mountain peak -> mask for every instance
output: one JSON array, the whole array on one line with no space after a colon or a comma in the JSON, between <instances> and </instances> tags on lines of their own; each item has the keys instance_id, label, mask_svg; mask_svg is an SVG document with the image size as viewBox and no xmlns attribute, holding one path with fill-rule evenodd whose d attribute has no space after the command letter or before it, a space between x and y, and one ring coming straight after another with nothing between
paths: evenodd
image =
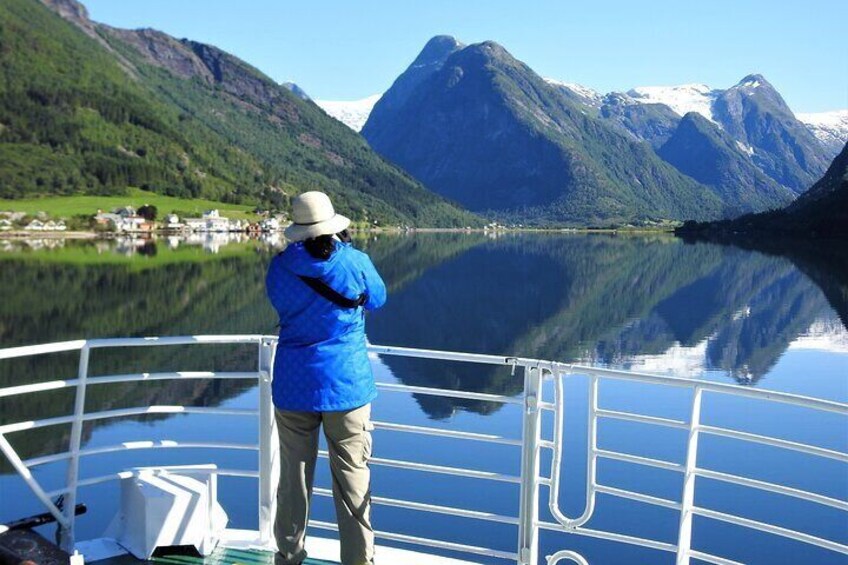
<instances>
[{"instance_id":1,"label":"mountain peak","mask_svg":"<svg viewBox=\"0 0 848 565\"><path fill-rule=\"evenodd\" d=\"M482 42L470 45L463 50L468 52L470 54L478 54L493 59L512 58L511 54L500 44L491 40L487 40Z\"/></svg>"},{"instance_id":2,"label":"mountain peak","mask_svg":"<svg viewBox=\"0 0 848 565\"><path fill-rule=\"evenodd\" d=\"M377 102L370 113L368 119L375 115L381 119L388 119L387 117L400 109L406 102L409 96L421 82L441 69L447 59L454 53L462 49L464 45L455 38L448 35L438 35L430 39L412 63L395 81L390 88ZM368 121L362 129L364 135L368 130Z\"/></svg>"},{"instance_id":3,"label":"mountain peak","mask_svg":"<svg viewBox=\"0 0 848 565\"><path fill-rule=\"evenodd\" d=\"M425 45L423 51L430 49L447 48L451 48L464 45L460 41L453 36L446 34L433 36Z\"/></svg>"},{"instance_id":4,"label":"mountain peak","mask_svg":"<svg viewBox=\"0 0 848 565\"><path fill-rule=\"evenodd\" d=\"M464 47L464 45L451 35L437 35L430 39L413 62L410 68L416 68L428 66L440 66L449 55L455 51Z\"/></svg>"},{"instance_id":5,"label":"mountain peak","mask_svg":"<svg viewBox=\"0 0 848 565\"><path fill-rule=\"evenodd\" d=\"M771 84L760 74L754 73L746 76L738 82L735 86L737 88L757 88L763 86L773 88Z\"/></svg>"}]
</instances>

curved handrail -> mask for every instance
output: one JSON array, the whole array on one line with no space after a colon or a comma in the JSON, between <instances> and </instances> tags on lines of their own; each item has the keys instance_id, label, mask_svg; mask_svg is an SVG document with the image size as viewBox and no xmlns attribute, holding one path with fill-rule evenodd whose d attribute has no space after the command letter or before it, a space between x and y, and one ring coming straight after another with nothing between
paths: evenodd
<instances>
[{"instance_id":1,"label":"curved handrail","mask_svg":"<svg viewBox=\"0 0 848 565\"><path fill-rule=\"evenodd\" d=\"M588 565L588 561L578 553L573 551L563 550L546 557L547 565L556 565L560 561L566 559L571 561L579 565Z\"/></svg>"},{"instance_id":2,"label":"curved handrail","mask_svg":"<svg viewBox=\"0 0 848 565\"><path fill-rule=\"evenodd\" d=\"M550 489L548 501L549 510L554 518L565 528L572 529L587 523L595 511L595 491L597 463L597 419L594 414L597 409L597 377L591 377L590 382L587 427L588 442L587 451L586 486L586 500L583 513L576 518L569 518L560 509L558 503L562 461L562 432L564 421L564 400L563 379L557 378L555 384L555 405L556 405L553 441L555 453L552 459Z\"/></svg>"}]
</instances>

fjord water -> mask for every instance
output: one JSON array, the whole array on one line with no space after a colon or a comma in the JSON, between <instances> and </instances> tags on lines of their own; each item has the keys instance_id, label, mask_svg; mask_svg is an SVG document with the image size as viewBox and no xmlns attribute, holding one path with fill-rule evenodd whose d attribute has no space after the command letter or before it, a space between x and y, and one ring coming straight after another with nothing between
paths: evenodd
<instances>
[{"instance_id":1,"label":"fjord water","mask_svg":"<svg viewBox=\"0 0 848 565\"><path fill-rule=\"evenodd\" d=\"M371 343L532 357L616 367L767 388L848 402L848 341L845 278L831 264L710 244L687 244L668 236L422 234L361 238L356 244L370 253L389 286L387 307L368 316L367 327ZM0 343L2 347L88 337L274 332L275 319L264 295L264 273L275 248L252 241L210 248L155 244L69 242L53 249L18 243L0 243ZM848 473L842 463L704 437L699 451L699 466L793 486L844 500L848 495ZM373 406L375 420L521 437L521 410L512 406L384 391ZM844 450L848 442L844 419L754 401L712 397L705 400L704 422ZM697 505L767 521L846 544L848 522L836 509L698 479ZM373 495L517 515L518 490L516 485L373 467ZM242 417L183 415L88 423L83 434L87 448L144 440L256 442L256 420ZM258 394L248 381L185 381L91 386L87 396L87 411L160 404L255 408ZM196 346L95 352L91 375L171 370L254 370L256 348ZM519 474L518 448L375 431L375 456ZM748 563L845 563L841 557L769 535L701 519L695 521L694 548ZM516 395L522 390L520 375L480 366L386 357L373 361L379 381ZM375 528L515 551L515 527L376 506ZM566 382L565 452L560 506L569 517L583 512L587 380L571 376ZM256 469L256 452L161 449L95 455L82 460L82 479L133 466L214 462L221 467ZM676 543L677 512L600 495L589 527ZM599 447L655 458L683 461L687 433L628 422L604 421L599 428ZM600 385L600 406L686 420L691 396L685 391L618 383ZM542 532L542 556L564 548L577 549L593 563L674 563L673 555L590 538ZM598 482L669 499L680 499L681 479L677 473L603 460L598 468ZM0 387L75 376L77 355L55 355L45 358L0 364ZM1 423L70 413L73 396L63 391L0 401ZM222 478L218 487L232 527L256 527L256 483L253 479ZM115 482L83 489L78 498L90 508L76 525L80 539L100 535L116 509ZM43 511L3 459L0 463L0 523ZM67 449L69 428L56 426L15 434L10 440L25 458ZM52 464L37 468L34 475L50 489L62 487L65 466ZM333 521L332 502L316 496L314 518ZM320 463L316 486L330 487L326 466ZM542 433L550 438L553 423L547 419ZM543 459L543 474L549 472L550 455Z\"/></svg>"}]
</instances>

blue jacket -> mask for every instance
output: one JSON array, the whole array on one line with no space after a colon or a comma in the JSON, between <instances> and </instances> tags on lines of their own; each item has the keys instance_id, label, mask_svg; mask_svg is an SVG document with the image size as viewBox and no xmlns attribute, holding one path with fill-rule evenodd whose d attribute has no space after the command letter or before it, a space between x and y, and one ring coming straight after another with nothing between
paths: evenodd
<instances>
[{"instance_id":1,"label":"blue jacket","mask_svg":"<svg viewBox=\"0 0 848 565\"><path fill-rule=\"evenodd\" d=\"M280 409L300 411L338 411L356 408L373 400L377 393L366 349L364 310L372 310L384 305L386 298L385 285L368 256L346 243L336 242L336 249L327 261L312 258L301 243L291 244L272 260L266 279L266 290L269 298L279 315L280 331L275 361L272 387L274 405ZM298 275L320 278L337 292L353 300L364 292L369 297L363 307L353 309L340 307L320 295L300 279Z\"/></svg>"}]
</instances>

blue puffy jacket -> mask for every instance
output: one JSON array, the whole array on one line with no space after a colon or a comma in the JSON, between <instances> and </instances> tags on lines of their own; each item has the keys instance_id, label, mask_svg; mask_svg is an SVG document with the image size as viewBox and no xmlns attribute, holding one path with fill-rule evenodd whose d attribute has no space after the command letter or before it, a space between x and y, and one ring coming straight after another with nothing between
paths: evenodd
<instances>
[{"instance_id":1,"label":"blue puffy jacket","mask_svg":"<svg viewBox=\"0 0 848 565\"><path fill-rule=\"evenodd\" d=\"M336 242L336 249L328 260L316 259L307 252L302 243L293 243L271 261L266 280L266 290L269 298L279 315L280 331L275 361L272 387L274 405L280 409L299 411L336 411L353 409L374 400L377 393L366 349L364 310L372 310L384 305L386 298L385 285L368 256L346 243ZM353 309L340 307L320 295L300 279L298 275L320 278L337 292L354 300L363 292L369 296L363 307Z\"/></svg>"}]
</instances>

